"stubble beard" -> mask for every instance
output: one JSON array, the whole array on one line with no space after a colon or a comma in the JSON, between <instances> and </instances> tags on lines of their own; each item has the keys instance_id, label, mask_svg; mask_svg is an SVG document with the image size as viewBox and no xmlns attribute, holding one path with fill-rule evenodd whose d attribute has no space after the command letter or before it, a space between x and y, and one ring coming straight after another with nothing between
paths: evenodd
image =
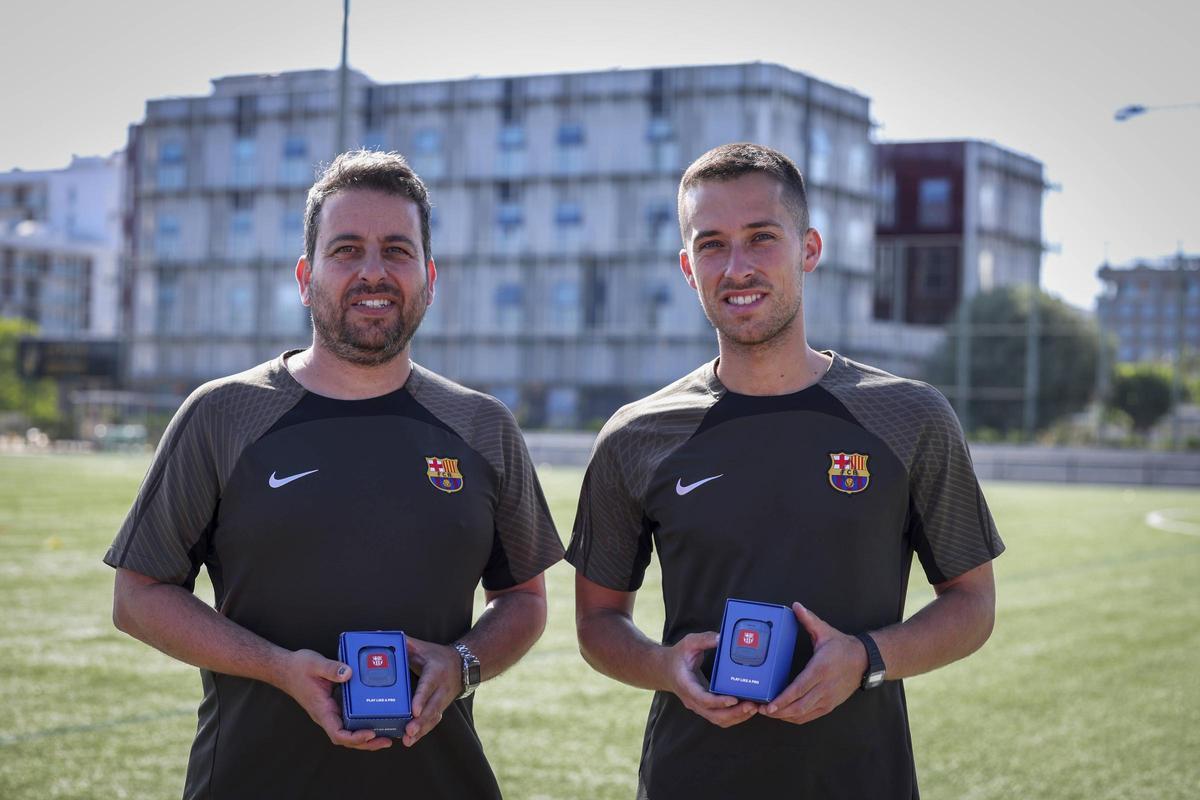
<instances>
[{"instance_id":1,"label":"stubble beard","mask_svg":"<svg viewBox=\"0 0 1200 800\"><path fill-rule=\"evenodd\" d=\"M363 284L346 293L342 305L334 301L315 280L309 287L312 298L310 310L314 333L317 343L337 358L358 366L379 366L392 361L406 349L424 316L428 303L428 281L416 295L406 300L402 292L391 286L368 287ZM350 307L356 297L364 294L370 294L390 299L400 311L395 319L367 319L356 324L349 321Z\"/></svg>"},{"instance_id":2,"label":"stubble beard","mask_svg":"<svg viewBox=\"0 0 1200 800\"><path fill-rule=\"evenodd\" d=\"M719 341L725 346L740 350L750 350L775 347L783 344L787 334L794 326L801 312L803 301L803 290L798 286L794 303L786 307L776 307L769 309L769 315L760 322L751 325L741 324L727 324L719 315L721 300L715 300L716 308L702 307L710 323L717 332ZM746 290L759 288L766 289L771 288L761 283L744 286L723 285L718 287L718 292L729 289ZM775 298L775 293L767 294L768 303Z\"/></svg>"}]
</instances>

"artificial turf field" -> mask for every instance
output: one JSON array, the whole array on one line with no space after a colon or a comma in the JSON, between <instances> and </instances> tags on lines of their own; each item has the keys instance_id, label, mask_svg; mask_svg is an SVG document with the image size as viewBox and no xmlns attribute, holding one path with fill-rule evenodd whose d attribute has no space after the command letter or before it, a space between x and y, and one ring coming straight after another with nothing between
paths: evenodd
<instances>
[{"instance_id":1,"label":"artificial turf field","mask_svg":"<svg viewBox=\"0 0 1200 800\"><path fill-rule=\"evenodd\" d=\"M984 488L1009 551L996 562L999 596L996 631L984 649L966 661L906 682L919 780L925 798L1143 798L1159 800L1200 798L1200 491L991 483ZM144 456L0 456L0 798L178 798L201 688L198 673L117 632L110 623L111 570L100 562L149 462ZM617 684L591 671L578 656L573 632L572 571L562 563L549 571L550 619L546 634L519 666L481 688L476 706L479 731L507 798L631 798L649 694ZM581 472L544 468L542 478L561 533L568 534ZM661 628L658 576L653 567L639 596L637 620L652 635ZM910 613L932 597L918 566L908 607ZM1147 514L1166 510L1157 527L1146 524Z\"/></svg>"}]
</instances>

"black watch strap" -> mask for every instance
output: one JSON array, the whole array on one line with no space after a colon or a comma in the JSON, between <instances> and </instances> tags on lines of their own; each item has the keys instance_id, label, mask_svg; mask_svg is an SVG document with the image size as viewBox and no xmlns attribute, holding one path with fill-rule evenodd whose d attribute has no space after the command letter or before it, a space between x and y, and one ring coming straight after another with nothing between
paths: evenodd
<instances>
[{"instance_id":1,"label":"black watch strap","mask_svg":"<svg viewBox=\"0 0 1200 800\"><path fill-rule=\"evenodd\" d=\"M878 647L872 637L866 633L859 633L855 635L865 647L868 659L868 664L863 674L860 686L864 691L876 688L883 683L886 672L886 668Z\"/></svg>"}]
</instances>

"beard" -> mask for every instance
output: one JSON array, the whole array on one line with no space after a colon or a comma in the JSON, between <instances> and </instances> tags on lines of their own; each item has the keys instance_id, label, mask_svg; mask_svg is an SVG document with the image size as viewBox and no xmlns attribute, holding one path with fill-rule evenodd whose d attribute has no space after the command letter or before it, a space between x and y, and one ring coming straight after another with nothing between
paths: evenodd
<instances>
[{"instance_id":1,"label":"beard","mask_svg":"<svg viewBox=\"0 0 1200 800\"><path fill-rule=\"evenodd\" d=\"M405 350L423 318L428 305L428 280L417 294L408 298L394 285L386 282L377 286L358 285L349 290L338 303L317 280L313 280L310 286L311 301L310 312L316 341L338 358L358 366L376 366L388 363ZM350 309L357 297L368 294L389 299L399 311L393 318L365 319L353 322L349 319Z\"/></svg>"},{"instance_id":2,"label":"beard","mask_svg":"<svg viewBox=\"0 0 1200 800\"><path fill-rule=\"evenodd\" d=\"M802 289L798 288L793 302L776 304L782 299L774 291L766 296L770 307L763 309L761 318L753 323L732 321L723 317L721 313L722 301L714 300L711 305L702 302L702 309L710 323L722 339L732 345L743 347L753 347L772 344L791 328L802 310ZM729 290L752 290L756 289L771 290L772 286L762 281L754 281L744 285L723 281L717 288L717 293Z\"/></svg>"}]
</instances>

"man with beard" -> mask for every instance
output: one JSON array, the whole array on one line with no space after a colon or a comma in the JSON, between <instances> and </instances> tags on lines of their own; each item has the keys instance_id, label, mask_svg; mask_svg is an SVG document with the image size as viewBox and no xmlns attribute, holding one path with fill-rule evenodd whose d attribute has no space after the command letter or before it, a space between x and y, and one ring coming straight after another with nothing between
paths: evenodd
<instances>
[{"instance_id":1,"label":"man with beard","mask_svg":"<svg viewBox=\"0 0 1200 800\"><path fill-rule=\"evenodd\" d=\"M434 295L437 271L430 253L430 204L424 185L398 154L359 151L339 156L310 189L305 216L305 252L295 268L301 300L312 313L313 345L201 387L186 400L165 433L138 497L104 561L116 568L113 618L118 628L201 670L204 694L187 773L186 798L378 796L499 797L498 788L473 726L471 694L477 684L513 665L539 637L547 617L543 573L563 552L520 432L504 405L411 363L409 343ZM333 691L357 666L335 660L340 631L404 629L416 681L411 719L398 743L369 731L344 731ZM200 566L206 567L215 589L215 610L191 594ZM482 579L487 607L472 625L473 593Z\"/></svg>"},{"instance_id":2,"label":"man with beard","mask_svg":"<svg viewBox=\"0 0 1200 800\"><path fill-rule=\"evenodd\" d=\"M626 683L656 691L643 744L639 798L916 798L917 790L901 680L965 657L989 638L995 613L991 560L1004 549L973 473L960 427L947 401L934 389L808 346L802 305L803 276L817 268L822 236L809 226L804 180L788 157L760 145L736 144L715 148L688 167L679 186L678 205L683 244L679 266L717 332L719 358L667 387L618 411L600 433L587 470L567 560L577 567L577 628L582 653L594 668ZM701 671L710 671L726 598L790 605L808 636L795 650L793 680L776 699L763 704L710 693ZM653 548L659 552L666 616L661 645L635 627L631 611ZM913 552L938 596L906 621L902 613Z\"/></svg>"}]
</instances>

